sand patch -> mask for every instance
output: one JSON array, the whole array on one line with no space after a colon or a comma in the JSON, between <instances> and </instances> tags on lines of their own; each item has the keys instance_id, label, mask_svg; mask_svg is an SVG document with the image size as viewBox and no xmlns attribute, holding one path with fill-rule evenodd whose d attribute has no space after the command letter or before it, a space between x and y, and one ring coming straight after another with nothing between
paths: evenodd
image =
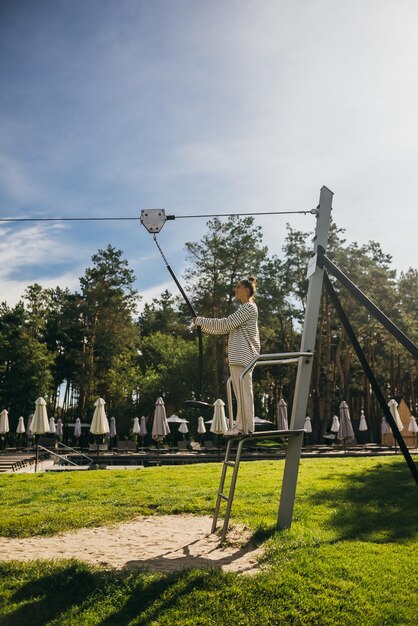
<instances>
[{"instance_id":1,"label":"sand patch","mask_svg":"<svg viewBox=\"0 0 418 626\"><path fill-rule=\"evenodd\" d=\"M132 521L111 526L77 530L48 537L34 537L22 539L12 539L0 537L0 560L69 559L73 558L92 564L121 569L126 568L142 568L147 570L168 572L178 569L194 567L215 567L223 570L249 574L253 574L261 570L256 558L262 550L248 544L250 533L244 526L234 525L229 532L227 545L221 547L219 535L210 533L212 518L208 516L176 515L165 516L142 516Z\"/></svg>"}]
</instances>

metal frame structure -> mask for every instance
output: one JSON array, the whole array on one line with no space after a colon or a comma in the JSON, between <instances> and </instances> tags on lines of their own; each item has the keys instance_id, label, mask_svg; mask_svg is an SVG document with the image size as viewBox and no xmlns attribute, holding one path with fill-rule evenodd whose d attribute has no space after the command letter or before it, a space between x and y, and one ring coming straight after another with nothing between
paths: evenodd
<instances>
[{"instance_id":1,"label":"metal frame structure","mask_svg":"<svg viewBox=\"0 0 418 626\"><path fill-rule=\"evenodd\" d=\"M314 254L308 265L308 273L309 283L305 318L300 349L300 353L282 353L261 355L252 361L250 365L244 369L240 377L240 390L244 427L246 427L242 388L243 379L253 367L263 364L288 363L298 362L298 367L290 427L288 431L271 431L262 433L263 438L288 438L288 442L280 500L277 527L282 529L291 527L303 438L299 435L304 432L303 427L306 413L319 314L320 301L323 283L328 292L343 326L351 342L381 409L391 427L395 438L402 452L413 477L418 485L418 469L405 443L382 392L358 340L325 269L333 275L410 353L413 357L418 358L418 347L342 272L325 254L329 230L332 199L332 192L323 186L317 215L318 219L315 235ZM242 450L244 443L260 435L244 433L228 440L211 532L215 532L221 502L226 500L227 506L221 538L223 542L227 532ZM228 496L223 493L225 480L228 467L234 468ZM233 413L230 377L227 386L230 426L233 424ZM238 441L235 460L231 460L232 446L234 441Z\"/></svg>"},{"instance_id":2,"label":"metal frame structure","mask_svg":"<svg viewBox=\"0 0 418 626\"><path fill-rule=\"evenodd\" d=\"M324 278L324 284L344 328L350 340L380 407L393 432L394 437L397 442L414 479L418 486L418 469L413 459L394 419L387 403L360 344L337 294L326 272ZM369 310L372 314L414 357L418 359L418 347L366 296L345 274L326 257L325 251L319 250L318 257L318 264L328 269L348 290L359 302Z\"/></svg>"},{"instance_id":3,"label":"metal frame structure","mask_svg":"<svg viewBox=\"0 0 418 626\"><path fill-rule=\"evenodd\" d=\"M321 188L319 203L316 212L317 221L314 242L314 255L308 267L308 275L309 281L306 310L300 349L299 353L283 353L260 355L249 366L244 369L240 377L240 393L242 401L242 381L246 374L254 367L261 364L298 363L294 397L289 431L271 431L262 434L263 438L268 434L269 438L288 438L288 442L277 524L279 528L290 528L292 520L298 474L302 448L304 427L306 415L316 338L324 271L317 262L318 248L326 249L330 225L333 193L325 186ZM227 531L238 472L242 448L245 442L260 435L241 434L228 441L213 518L212 531L215 532L221 501L227 501L227 507L222 534L222 542ZM228 467L233 467L233 473L229 494L223 493L226 474ZM231 382L229 378L227 387L230 425L233 413L232 408ZM233 440L238 440L237 453L234 461L230 460ZM245 411L243 401L241 410Z\"/></svg>"}]
</instances>

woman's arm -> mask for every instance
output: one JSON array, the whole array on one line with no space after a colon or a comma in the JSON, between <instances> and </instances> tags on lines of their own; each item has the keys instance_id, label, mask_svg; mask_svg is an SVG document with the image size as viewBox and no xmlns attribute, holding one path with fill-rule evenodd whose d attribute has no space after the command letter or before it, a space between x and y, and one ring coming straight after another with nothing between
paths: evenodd
<instances>
[{"instance_id":1,"label":"woman's arm","mask_svg":"<svg viewBox=\"0 0 418 626\"><path fill-rule=\"evenodd\" d=\"M244 304L239 307L237 311L225 318L208 318L199 316L193 319L194 326L201 326L203 331L209 334L220 335L229 333L232 330L241 326L250 318L253 313L253 309L252 305Z\"/></svg>"}]
</instances>

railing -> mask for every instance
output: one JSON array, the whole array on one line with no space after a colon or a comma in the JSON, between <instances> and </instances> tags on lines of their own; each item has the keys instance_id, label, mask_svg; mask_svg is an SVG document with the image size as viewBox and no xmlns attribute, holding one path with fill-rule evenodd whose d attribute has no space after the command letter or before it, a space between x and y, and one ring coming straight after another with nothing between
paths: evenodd
<instances>
[{"instance_id":1,"label":"railing","mask_svg":"<svg viewBox=\"0 0 418 626\"><path fill-rule=\"evenodd\" d=\"M38 449L40 449L44 450L50 454L57 457L61 460L64 458L66 462L67 462L72 465L77 466L78 466L78 464L68 459L66 456L58 454L50 449L38 444Z\"/></svg>"},{"instance_id":2,"label":"railing","mask_svg":"<svg viewBox=\"0 0 418 626\"><path fill-rule=\"evenodd\" d=\"M299 363L300 359L310 359L314 356L312 352L289 352L285 353L261 354L254 358L249 365L246 366L240 376L239 387L241 410L243 425L243 433L247 434L248 430L246 420L242 385L244 377L257 366L262 365L271 365ZM229 377L227 384L227 392L229 419L229 423L231 430L233 427L233 420L232 385L232 377Z\"/></svg>"},{"instance_id":3,"label":"railing","mask_svg":"<svg viewBox=\"0 0 418 626\"><path fill-rule=\"evenodd\" d=\"M80 451L70 447L68 445L61 443L63 442L58 441L57 444L57 445L62 447L83 457L89 460L91 464L92 463L95 461L92 458L85 454Z\"/></svg>"},{"instance_id":4,"label":"railing","mask_svg":"<svg viewBox=\"0 0 418 626\"><path fill-rule=\"evenodd\" d=\"M38 448L44 450L48 452L52 455L60 459L65 461L65 462L74 466L79 466L79 464L69 459L67 454L60 454L42 445L38 444ZM68 450L77 454L84 457L89 460L91 465L94 461L92 458L79 451L64 444L58 441L57 444Z\"/></svg>"}]
</instances>

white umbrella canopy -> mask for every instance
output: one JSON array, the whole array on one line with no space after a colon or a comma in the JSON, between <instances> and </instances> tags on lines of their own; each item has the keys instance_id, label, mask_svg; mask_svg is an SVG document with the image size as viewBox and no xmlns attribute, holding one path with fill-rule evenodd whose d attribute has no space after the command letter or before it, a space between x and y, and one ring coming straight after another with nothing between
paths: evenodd
<instances>
[{"instance_id":1,"label":"white umbrella canopy","mask_svg":"<svg viewBox=\"0 0 418 626\"><path fill-rule=\"evenodd\" d=\"M52 433L56 434L56 426L54 417L51 417L49 420L49 432Z\"/></svg>"},{"instance_id":2,"label":"white umbrella canopy","mask_svg":"<svg viewBox=\"0 0 418 626\"><path fill-rule=\"evenodd\" d=\"M355 438L355 436L350 417L349 408L346 402L342 401L340 405L340 427L337 435L340 440L353 439Z\"/></svg>"},{"instance_id":3,"label":"white umbrella canopy","mask_svg":"<svg viewBox=\"0 0 418 626\"><path fill-rule=\"evenodd\" d=\"M225 433L228 429L227 424L224 407L225 403L221 399L217 399L214 403L214 412L211 426L210 431L216 434L221 434Z\"/></svg>"},{"instance_id":4,"label":"white umbrella canopy","mask_svg":"<svg viewBox=\"0 0 418 626\"><path fill-rule=\"evenodd\" d=\"M400 417L398 410L398 404L395 399L391 399L388 404L391 413L395 421L399 431L403 431L404 427Z\"/></svg>"},{"instance_id":5,"label":"white umbrella canopy","mask_svg":"<svg viewBox=\"0 0 418 626\"><path fill-rule=\"evenodd\" d=\"M24 416L20 416L18 420L18 422L16 432L18 434L24 434L25 432Z\"/></svg>"},{"instance_id":6,"label":"white umbrella canopy","mask_svg":"<svg viewBox=\"0 0 418 626\"><path fill-rule=\"evenodd\" d=\"M74 430L74 435L77 439L78 438L81 436L82 431L81 422L80 418L76 418Z\"/></svg>"},{"instance_id":7,"label":"white umbrella canopy","mask_svg":"<svg viewBox=\"0 0 418 626\"><path fill-rule=\"evenodd\" d=\"M132 432L133 432L134 435L139 435L140 431L139 417L135 417L134 419Z\"/></svg>"},{"instance_id":8,"label":"white umbrella canopy","mask_svg":"<svg viewBox=\"0 0 418 626\"><path fill-rule=\"evenodd\" d=\"M257 426L261 426L274 425L274 422L271 421L266 419L261 418L257 416L254 416L254 428L257 429Z\"/></svg>"},{"instance_id":9,"label":"white umbrella canopy","mask_svg":"<svg viewBox=\"0 0 418 626\"><path fill-rule=\"evenodd\" d=\"M92 422L90 428L90 432L95 435L101 435L108 434L110 430L109 422L106 415L104 406L106 404L104 399L98 398L94 404L96 408L94 412Z\"/></svg>"},{"instance_id":10,"label":"white umbrella canopy","mask_svg":"<svg viewBox=\"0 0 418 626\"><path fill-rule=\"evenodd\" d=\"M308 415L305 419L304 428L305 432L310 433L312 432L312 426L311 419Z\"/></svg>"},{"instance_id":11,"label":"white umbrella canopy","mask_svg":"<svg viewBox=\"0 0 418 626\"><path fill-rule=\"evenodd\" d=\"M8 412L6 409L3 409L0 414L0 435L8 433L10 429L9 425Z\"/></svg>"},{"instance_id":12,"label":"white umbrella canopy","mask_svg":"<svg viewBox=\"0 0 418 626\"><path fill-rule=\"evenodd\" d=\"M188 427L186 421L185 421L180 424L179 431L180 433L184 434L188 433Z\"/></svg>"},{"instance_id":13,"label":"white umbrella canopy","mask_svg":"<svg viewBox=\"0 0 418 626\"><path fill-rule=\"evenodd\" d=\"M56 433L58 437L62 437L63 435L63 426L61 418L58 418L56 425Z\"/></svg>"},{"instance_id":14,"label":"white umbrella canopy","mask_svg":"<svg viewBox=\"0 0 418 626\"><path fill-rule=\"evenodd\" d=\"M179 424L188 422L188 421L174 414L167 418L167 422L170 423L179 423Z\"/></svg>"},{"instance_id":15,"label":"white umbrella canopy","mask_svg":"<svg viewBox=\"0 0 418 626\"><path fill-rule=\"evenodd\" d=\"M43 434L51 431L50 430L46 407L46 401L41 397L35 401L36 406L32 421L30 427L30 431L34 434Z\"/></svg>"},{"instance_id":16,"label":"white umbrella canopy","mask_svg":"<svg viewBox=\"0 0 418 626\"><path fill-rule=\"evenodd\" d=\"M288 421L287 405L283 398L278 402L277 411L277 418L278 430L289 430Z\"/></svg>"},{"instance_id":17,"label":"white umbrella canopy","mask_svg":"<svg viewBox=\"0 0 418 626\"><path fill-rule=\"evenodd\" d=\"M202 435L206 433L206 429L203 416L199 416L198 419L198 425L197 430L198 434Z\"/></svg>"},{"instance_id":18,"label":"white umbrella canopy","mask_svg":"<svg viewBox=\"0 0 418 626\"><path fill-rule=\"evenodd\" d=\"M147 430L146 420L145 416L141 416L140 427L139 435L140 437L144 437L146 436L148 431Z\"/></svg>"},{"instance_id":19,"label":"white umbrella canopy","mask_svg":"<svg viewBox=\"0 0 418 626\"><path fill-rule=\"evenodd\" d=\"M160 396L157 400L155 405L154 418L152 430L152 438L155 440L161 440L170 433L169 426L167 420L165 406L162 398Z\"/></svg>"},{"instance_id":20,"label":"white umbrella canopy","mask_svg":"<svg viewBox=\"0 0 418 626\"><path fill-rule=\"evenodd\" d=\"M117 433L115 416L114 418L113 416L110 418L109 435L112 438L116 437Z\"/></svg>"},{"instance_id":21,"label":"white umbrella canopy","mask_svg":"<svg viewBox=\"0 0 418 626\"><path fill-rule=\"evenodd\" d=\"M361 413L359 427L359 431L367 431L368 429L368 427L364 412L362 409Z\"/></svg>"},{"instance_id":22,"label":"white umbrella canopy","mask_svg":"<svg viewBox=\"0 0 418 626\"><path fill-rule=\"evenodd\" d=\"M338 433L338 432L340 428L340 423L339 419L337 415L334 415L332 419L331 432Z\"/></svg>"},{"instance_id":23,"label":"white umbrella canopy","mask_svg":"<svg viewBox=\"0 0 418 626\"><path fill-rule=\"evenodd\" d=\"M418 427L417 422L414 416L414 415L411 414L410 418L410 422L408 427L408 431L413 433L417 433L418 431Z\"/></svg>"}]
</instances>

